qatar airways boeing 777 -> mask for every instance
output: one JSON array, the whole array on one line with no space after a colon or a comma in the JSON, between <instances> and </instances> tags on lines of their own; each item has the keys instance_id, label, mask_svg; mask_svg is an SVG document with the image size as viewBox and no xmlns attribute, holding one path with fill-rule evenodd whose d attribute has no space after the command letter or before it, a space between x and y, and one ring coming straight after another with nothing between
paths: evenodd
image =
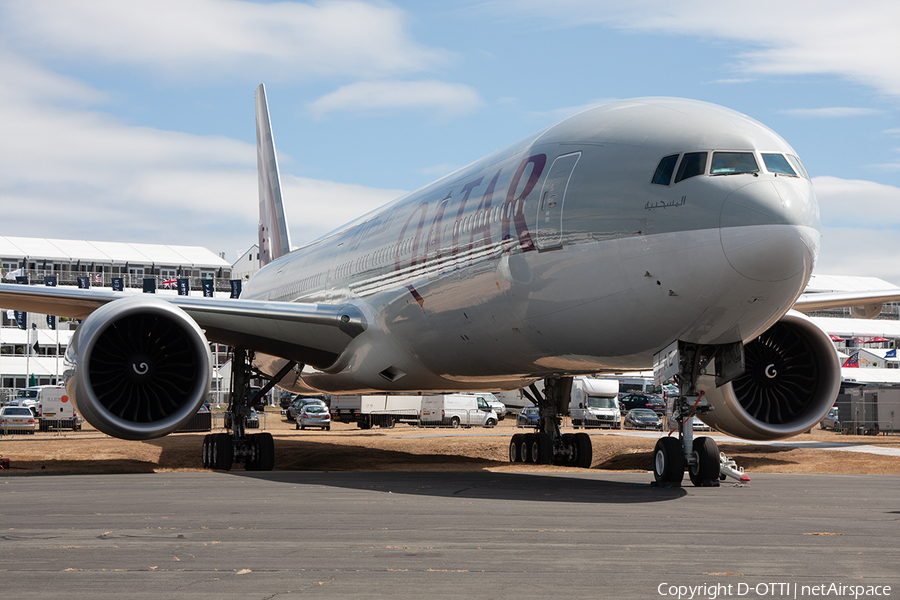
<instances>
[{"instance_id":1,"label":"qatar airways boeing 777","mask_svg":"<svg viewBox=\"0 0 900 600\"><path fill-rule=\"evenodd\" d=\"M317 240L292 250L287 229L264 86L258 87L256 100L260 195L260 256L263 267L245 284L240 300L161 296L0 284L0 306L85 319L68 350L76 366L66 385L83 416L102 432L131 440L163 436L185 423L205 400L211 381L210 341L234 346L231 432L207 436L202 451L204 467L227 468L239 461L248 469L273 469L274 447L270 433L247 435L244 425L254 398L248 398L249 377L264 374L275 384L290 390L334 393L478 391L519 389L543 379L544 394L533 388L541 417L537 433L512 436L509 459L590 467L592 446L586 434L560 434L559 425L575 375L654 368L660 381L674 378L681 392L670 408L680 435L661 438L654 453L654 475L662 483L680 483L686 470L695 485L715 484L720 474L719 453L711 437L692 438L691 416L696 415L721 431L752 439L775 439L810 429L832 406L840 385L840 369L829 337L791 307L872 306L900 297L897 293L801 297L819 251L819 212L812 184L798 154L778 134L743 114L708 103L669 97L622 100L587 109L401 198Z\"/></svg>"}]
</instances>

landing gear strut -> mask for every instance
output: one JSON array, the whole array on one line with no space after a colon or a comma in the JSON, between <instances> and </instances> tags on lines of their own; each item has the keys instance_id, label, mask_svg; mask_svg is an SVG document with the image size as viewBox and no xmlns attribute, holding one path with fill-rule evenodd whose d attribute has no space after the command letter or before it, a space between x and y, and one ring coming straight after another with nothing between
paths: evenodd
<instances>
[{"instance_id":1,"label":"landing gear strut","mask_svg":"<svg viewBox=\"0 0 900 600\"><path fill-rule=\"evenodd\" d=\"M551 464L584 468L590 468L592 460L592 448L590 438L586 433L562 434L559 428L560 421L559 417L565 410L569 400L573 377L551 377L544 380L544 395L540 393L534 384L530 385L531 394L525 393L538 407L540 419L535 433L515 434L510 441L509 454L510 462L519 462L537 464Z\"/></svg>"},{"instance_id":2,"label":"landing gear strut","mask_svg":"<svg viewBox=\"0 0 900 600\"><path fill-rule=\"evenodd\" d=\"M268 471L274 468L274 442L271 433L246 434L246 423L252 409L297 363L290 361L273 377L268 377L252 367L252 353L240 348L233 348L231 390L228 409L225 414L225 427L232 431L228 433L207 434L204 439L201 453L203 468L230 470L234 463L243 463L246 471ZM268 379L267 384L251 397L250 388L251 376Z\"/></svg>"},{"instance_id":3,"label":"landing gear strut","mask_svg":"<svg viewBox=\"0 0 900 600\"><path fill-rule=\"evenodd\" d=\"M678 371L675 377L680 389L677 397L669 399L667 412L670 430L669 437L659 439L653 453L654 478L658 485L681 485L686 468L692 483L696 486L719 486L720 458L717 443L710 437L693 438L693 418L695 414L704 414L713 409L705 402L704 393L697 390L697 381L722 348L678 342ZM671 437L677 431L678 437Z\"/></svg>"}]
</instances>

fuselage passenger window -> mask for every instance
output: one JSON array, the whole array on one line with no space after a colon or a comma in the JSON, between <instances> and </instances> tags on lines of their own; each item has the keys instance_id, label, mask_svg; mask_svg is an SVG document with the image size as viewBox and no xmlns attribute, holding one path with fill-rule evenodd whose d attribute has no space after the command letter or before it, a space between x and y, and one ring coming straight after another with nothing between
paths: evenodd
<instances>
[{"instance_id":1,"label":"fuselage passenger window","mask_svg":"<svg viewBox=\"0 0 900 600\"><path fill-rule=\"evenodd\" d=\"M770 173L787 175L792 176L797 176L797 174L782 154L764 154L762 155L766 168Z\"/></svg>"},{"instance_id":2,"label":"fuselage passenger window","mask_svg":"<svg viewBox=\"0 0 900 600\"><path fill-rule=\"evenodd\" d=\"M749 152L714 152L710 172L711 175L725 175L749 173L759 173L759 168L753 153Z\"/></svg>"},{"instance_id":3,"label":"fuselage passenger window","mask_svg":"<svg viewBox=\"0 0 900 600\"><path fill-rule=\"evenodd\" d=\"M688 178L704 174L706 168L707 156L707 152L695 152L691 153L685 153L678 170L675 181L677 183Z\"/></svg>"},{"instance_id":4,"label":"fuselage passenger window","mask_svg":"<svg viewBox=\"0 0 900 600\"><path fill-rule=\"evenodd\" d=\"M677 153L676 155L667 156L662 159L657 167L651 183L666 186L670 184L678 157Z\"/></svg>"}]
</instances>

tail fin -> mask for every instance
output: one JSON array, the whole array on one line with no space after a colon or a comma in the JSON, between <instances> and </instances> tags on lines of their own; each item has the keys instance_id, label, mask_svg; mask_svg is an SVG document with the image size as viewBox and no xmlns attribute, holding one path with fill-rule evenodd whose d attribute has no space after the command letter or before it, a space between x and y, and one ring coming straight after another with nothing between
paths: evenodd
<instances>
[{"instance_id":1,"label":"tail fin","mask_svg":"<svg viewBox=\"0 0 900 600\"><path fill-rule=\"evenodd\" d=\"M291 245L286 223L282 198L280 177L278 169L264 84L260 84L256 91L256 124L259 192L259 262L261 267L290 252Z\"/></svg>"}]
</instances>

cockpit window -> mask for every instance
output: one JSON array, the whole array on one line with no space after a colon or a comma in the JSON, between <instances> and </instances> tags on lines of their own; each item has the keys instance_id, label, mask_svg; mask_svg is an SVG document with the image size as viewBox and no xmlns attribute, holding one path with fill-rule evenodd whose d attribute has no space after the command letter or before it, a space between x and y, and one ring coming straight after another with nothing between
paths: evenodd
<instances>
[{"instance_id":1,"label":"cockpit window","mask_svg":"<svg viewBox=\"0 0 900 600\"><path fill-rule=\"evenodd\" d=\"M787 155L787 159L797 173L801 174L805 178L809 180L810 178L808 173L804 166L798 157L791 155Z\"/></svg>"},{"instance_id":2,"label":"cockpit window","mask_svg":"<svg viewBox=\"0 0 900 600\"><path fill-rule=\"evenodd\" d=\"M695 152L691 153L685 153L678 170L675 181L677 183L688 178L704 174L706 168L707 156L707 152Z\"/></svg>"},{"instance_id":3,"label":"cockpit window","mask_svg":"<svg viewBox=\"0 0 900 600\"><path fill-rule=\"evenodd\" d=\"M753 153L749 152L714 152L710 172L711 175L727 175L759 172L759 168Z\"/></svg>"},{"instance_id":4,"label":"cockpit window","mask_svg":"<svg viewBox=\"0 0 900 600\"><path fill-rule=\"evenodd\" d=\"M662 159L657 167L652 180L652 184L664 185L666 186L670 184L678 157L677 153L676 155L667 156Z\"/></svg>"},{"instance_id":5,"label":"cockpit window","mask_svg":"<svg viewBox=\"0 0 900 600\"><path fill-rule=\"evenodd\" d=\"M788 160L781 154L764 154L762 155L766 168L770 173L787 175L792 176L797 176L797 174L788 162Z\"/></svg>"}]
</instances>

